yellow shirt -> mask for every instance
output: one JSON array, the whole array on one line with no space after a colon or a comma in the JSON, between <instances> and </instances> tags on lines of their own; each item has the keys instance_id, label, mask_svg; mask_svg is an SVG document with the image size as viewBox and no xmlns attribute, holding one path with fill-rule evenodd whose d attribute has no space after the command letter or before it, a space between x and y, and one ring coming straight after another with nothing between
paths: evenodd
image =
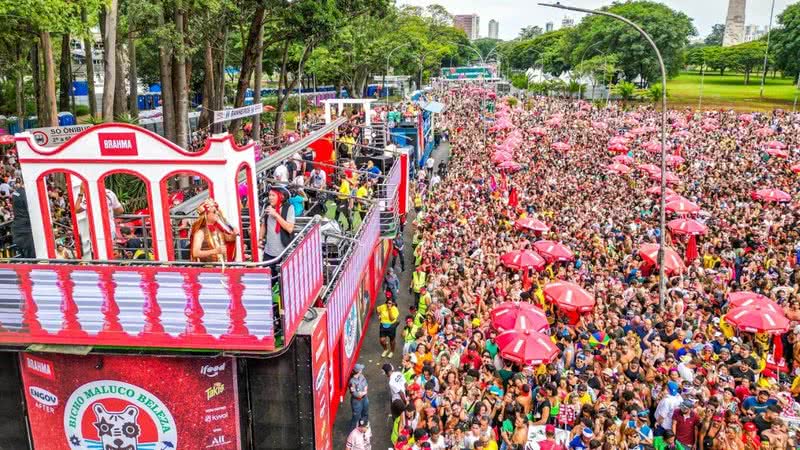
<instances>
[{"instance_id":1,"label":"yellow shirt","mask_svg":"<svg viewBox=\"0 0 800 450\"><path fill-rule=\"evenodd\" d=\"M339 200L343 200L349 197L351 192L350 184L346 179L342 179L339 189Z\"/></svg>"},{"instance_id":2,"label":"yellow shirt","mask_svg":"<svg viewBox=\"0 0 800 450\"><path fill-rule=\"evenodd\" d=\"M489 440L485 446L482 448L485 450L498 450L498 448L497 443L493 440Z\"/></svg>"},{"instance_id":3,"label":"yellow shirt","mask_svg":"<svg viewBox=\"0 0 800 450\"><path fill-rule=\"evenodd\" d=\"M390 309L387 304L382 304L376 308L379 318L381 324L392 324L397 321L399 315L399 311L397 307L393 305Z\"/></svg>"}]
</instances>

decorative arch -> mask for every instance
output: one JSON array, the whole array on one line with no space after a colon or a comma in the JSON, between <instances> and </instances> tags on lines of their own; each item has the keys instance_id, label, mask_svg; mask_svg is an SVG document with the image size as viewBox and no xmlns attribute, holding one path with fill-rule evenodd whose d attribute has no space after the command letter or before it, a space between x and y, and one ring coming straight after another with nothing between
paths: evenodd
<instances>
[{"instance_id":1,"label":"decorative arch","mask_svg":"<svg viewBox=\"0 0 800 450\"><path fill-rule=\"evenodd\" d=\"M41 173L36 180L37 196L44 229L47 257L50 259L56 259L55 248L55 240L54 227L51 218L51 212L49 206L49 200L47 196L47 187L44 180L50 175L61 173L67 175L67 187L69 194L69 200L73 209L72 213L73 217L73 229L77 231L77 222L75 210L76 202L72 195L69 177L73 176L81 181L81 185L89 189L89 184L87 180L78 173L72 170L64 168L52 168ZM87 198L86 209L90 239L93 250L96 254L98 247L94 225L93 211L91 203Z\"/></svg>"},{"instance_id":2,"label":"decorative arch","mask_svg":"<svg viewBox=\"0 0 800 450\"><path fill-rule=\"evenodd\" d=\"M258 199L256 195L256 188L252 174L253 172L252 168L248 162L242 162L237 168L235 174L234 183L237 188L237 194L238 196L239 175L244 169L245 175L245 181L247 188L247 206L250 226L249 229L249 241L251 260L253 262L260 261L261 256L258 251L258 237L260 224L257 220ZM243 259L246 254L245 238L243 221L241 212L242 208L241 198L238 198L239 203L238 226L241 234L240 247L239 251Z\"/></svg>"},{"instance_id":3,"label":"decorative arch","mask_svg":"<svg viewBox=\"0 0 800 450\"><path fill-rule=\"evenodd\" d=\"M149 227L151 235L152 247L154 260L158 261L160 256L157 243L158 239L157 228L154 223L154 205L151 184L148 182L149 178L135 170L123 168L114 168L103 173L98 177L97 184L97 191L100 198L100 207L102 211L102 217L103 231L104 235L108 237L105 242L108 258L112 260L114 243L112 239L107 239L112 236L111 227L116 225L109 222L109 214L108 207L105 195L105 181L108 176L116 174L125 174L133 176L141 180L145 186L147 193L147 199L149 214L150 226L142 224Z\"/></svg>"},{"instance_id":4,"label":"decorative arch","mask_svg":"<svg viewBox=\"0 0 800 450\"><path fill-rule=\"evenodd\" d=\"M177 175L198 176L207 181L209 194L213 199L214 195L214 183L206 174L192 170L177 169L170 172L163 176L159 182L159 188L161 197L163 221L165 232L166 251L165 255L167 260L172 261L176 260L175 253L175 244L172 229L172 221L171 212L172 206L169 199L169 193L167 187L168 180Z\"/></svg>"}]
</instances>

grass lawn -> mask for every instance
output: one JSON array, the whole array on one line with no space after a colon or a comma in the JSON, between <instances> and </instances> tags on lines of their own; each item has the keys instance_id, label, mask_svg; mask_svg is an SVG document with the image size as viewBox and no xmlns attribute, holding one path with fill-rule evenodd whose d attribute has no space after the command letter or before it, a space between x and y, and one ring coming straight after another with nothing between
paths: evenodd
<instances>
[{"instance_id":1,"label":"grass lawn","mask_svg":"<svg viewBox=\"0 0 800 450\"><path fill-rule=\"evenodd\" d=\"M751 75L749 85L744 85L744 75L740 73L726 72L725 76L720 76L718 72L706 72L703 83L703 94L702 109L733 109L741 111L770 111L775 108L781 108L791 110L796 89L792 78L767 77L765 85L764 98L760 99L760 77ZM687 71L668 81L667 89L670 108L692 107L697 109L699 101L701 77L698 71Z\"/></svg>"}]
</instances>

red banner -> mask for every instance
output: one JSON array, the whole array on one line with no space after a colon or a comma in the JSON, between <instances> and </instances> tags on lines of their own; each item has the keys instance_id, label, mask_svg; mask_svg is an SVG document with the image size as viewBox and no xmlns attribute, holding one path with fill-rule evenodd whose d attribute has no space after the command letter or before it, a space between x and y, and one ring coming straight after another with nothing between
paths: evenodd
<instances>
[{"instance_id":1,"label":"red banner","mask_svg":"<svg viewBox=\"0 0 800 450\"><path fill-rule=\"evenodd\" d=\"M36 355L21 353L21 366L33 445L36 449L59 450L96 450L119 449L144 450L198 449L240 450L238 402L235 359L222 357L206 358L139 356L80 356L56 354Z\"/></svg>"},{"instance_id":2,"label":"red banner","mask_svg":"<svg viewBox=\"0 0 800 450\"><path fill-rule=\"evenodd\" d=\"M330 407L331 400L330 396L332 391L330 383L329 363L327 343L327 322L323 312L323 316L318 322L311 337L313 390L315 415L314 419L315 437L315 450L332 450L332 417Z\"/></svg>"},{"instance_id":3,"label":"red banner","mask_svg":"<svg viewBox=\"0 0 800 450\"><path fill-rule=\"evenodd\" d=\"M132 132L115 132L111 133L98 133L99 146L101 155L106 156L136 156L138 152L136 137L136 133Z\"/></svg>"}]
</instances>

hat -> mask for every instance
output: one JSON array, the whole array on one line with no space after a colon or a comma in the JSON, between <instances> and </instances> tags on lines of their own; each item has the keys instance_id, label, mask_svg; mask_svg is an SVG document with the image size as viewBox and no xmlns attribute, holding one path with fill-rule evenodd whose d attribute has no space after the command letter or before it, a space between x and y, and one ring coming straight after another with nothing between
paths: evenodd
<instances>
[{"instance_id":1,"label":"hat","mask_svg":"<svg viewBox=\"0 0 800 450\"><path fill-rule=\"evenodd\" d=\"M359 373L361 373L365 367L364 365L359 363L360 364L355 364L354 368L354 372Z\"/></svg>"},{"instance_id":2,"label":"hat","mask_svg":"<svg viewBox=\"0 0 800 450\"><path fill-rule=\"evenodd\" d=\"M758 428L757 427L754 422L748 422L744 424L744 429L747 431L754 431Z\"/></svg>"},{"instance_id":3,"label":"hat","mask_svg":"<svg viewBox=\"0 0 800 450\"><path fill-rule=\"evenodd\" d=\"M671 381L667 384L667 388L671 396L672 395L677 395L679 390L679 386L676 382Z\"/></svg>"},{"instance_id":4,"label":"hat","mask_svg":"<svg viewBox=\"0 0 800 450\"><path fill-rule=\"evenodd\" d=\"M680 406L682 408L689 409L693 407L693 403L691 400L687 399L684 399Z\"/></svg>"},{"instance_id":5,"label":"hat","mask_svg":"<svg viewBox=\"0 0 800 450\"><path fill-rule=\"evenodd\" d=\"M605 375L609 377L613 377L614 373L614 371L610 368L605 368L604 370L603 368L602 374Z\"/></svg>"},{"instance_id":6,"label":"hat","mask_svg":"<svg viewBox=\"0 0 800 450\"><path fill-rule=\"evenodd\" d=\"M382 366L382 370L387 374L391 373L394 369L391 363L386 363Z\"/></svg>"},{"instance_id":7,"label":"hat","mask_svg":"<svg viewBox=\"0 0 800 450\"><path fill-rule=\"evenodd\" d=\"M555 429L554 425L550 424L549 424L545 426L545 433L546 433L550 434L555 433Z\"/></svg>"},{"instance_id":8,"label":"hat","mask_svg":"<svg viewBox=\"0 0 800 450\"><path fill-rule=\"evenodd\" d=\"M361 427L366 427L369 425L368 420L367 418L361 418L358 422L358 426Z\"/></svg>"},{"instance_id":9,"label":"hat","mask_svg":"<svg viewBox=\"0 0 800 450\"><path fill-rule=\"evenodd\" d=\"M591 428L585 427L582 431L582 436L588 438L590 438L594 436L594 434Z\"/></svg>"}]
</instances>

